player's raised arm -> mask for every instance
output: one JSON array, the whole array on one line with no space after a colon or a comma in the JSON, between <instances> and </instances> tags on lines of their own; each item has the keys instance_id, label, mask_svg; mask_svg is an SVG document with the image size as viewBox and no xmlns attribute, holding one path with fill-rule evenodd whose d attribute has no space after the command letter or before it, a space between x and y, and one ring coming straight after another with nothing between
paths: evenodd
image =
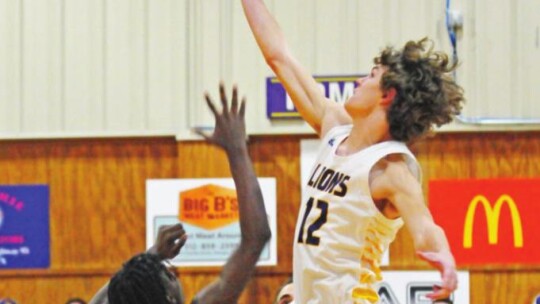
<instances>
[{"instance_id":1,"label":"player's raised arm","mask_svg":"<svg viewBox=\"0 0 540 304\"><path fill-rule=\"evenodd\" d=\"M411 172L404 160L390 160L385 163L386 168L383 173L372 180L370 184L373 198L377 200L386 200L391 202L393 206L397 209L413 239L415 248L419 257L428 262L441 272L442 286L434 286L434 292L426 295L432 299L443 299L448 298L453 291L457 288L457 276L455 262L448 243L445 233L439 226L435 224L431 214L424 201L421 185Z\"/></svg>"},{"instance_id":2,"label":"player's raised arm","mask_svg":"<svg viewBox=\"0 0 540 304\"><path fill-rule=\"evenodd\" d=\"M218 279L198 293L194 302L199 304L214 303L236 303L245 286L251 277L258 259L264 247L270 239L271 235L261 191L247 149L244 117L245 109L245 104L244 100L238 105L237 89L233 87L232 102L229 106L223 85L220 86L222 112L217 111L209 96L206 96L207 102L216 119L216 126L212 137L201 133L208 141L221 147L226 151L237 192L241 234L240 246L235 250L224 266Z\"/></svg>"},{"instance_id":3,"label":"player's raised arm","mask_svg":"<svg viewBox=\"0 0 540 304\"><path fill-rule=\"evenodd\" d=\"M311 74L304 69L291 54L284 36L278 24L265 5L263 0L242 0L244 11L250 27L266 61L282 83L297 109L306 122L321 136L329 129L337 124L349 123L350 118L341 106L337 105L326 98Z\"/></svg>"}]
</instances>

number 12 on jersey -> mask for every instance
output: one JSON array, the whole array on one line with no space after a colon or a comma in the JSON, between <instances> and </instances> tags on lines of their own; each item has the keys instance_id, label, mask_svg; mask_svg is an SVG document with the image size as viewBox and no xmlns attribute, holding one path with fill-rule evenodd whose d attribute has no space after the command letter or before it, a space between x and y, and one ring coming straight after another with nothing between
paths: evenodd
<instances>
[{"instance_id":1,"label":"number 12 on jersey","mask_svg":"<svg viewBox=\"0 0 540 304\"><path fill-rule=\"evenodd\" d=\"M328 208L328 202L321 200L317 200L316 208L320 209L320 214L318 218L310 224L307 230L307 237L304 243L304 232L307 218L313 208L314 202L315 200L312 196L308 201L298 234L297 242L312 245L318 246L320 242L320 238L313 234L318 230L325 224L327 220Z\"/></svg>"}]
</instances>

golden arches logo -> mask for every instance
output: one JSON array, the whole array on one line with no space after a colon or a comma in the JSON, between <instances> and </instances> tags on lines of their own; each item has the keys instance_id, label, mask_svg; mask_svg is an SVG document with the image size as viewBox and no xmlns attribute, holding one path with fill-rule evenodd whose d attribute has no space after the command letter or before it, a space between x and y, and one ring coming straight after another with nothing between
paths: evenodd
<instances>
[{"instance_id":1,"label":"golden arches logo","mask_svg":"<svg viewBox=\"0 0 540 304\"><path fill-rule=\"evenodd\" d=\"M505 203L509 206L512 222L514 241L514 247L519 248L523 247L523 236L521 219L519 212L513 199L509 195L503 194L497 200L494 207L492 207L488 199L482 195L475 196L469 205L466 215L464 227L463 244L464 248L472 248L472 238L474 218L478 203L484 207L487 221L488 235L488 240L489 244L498 244L498 230L500 214L502 206Z\"/></svg>"}]
</instances>

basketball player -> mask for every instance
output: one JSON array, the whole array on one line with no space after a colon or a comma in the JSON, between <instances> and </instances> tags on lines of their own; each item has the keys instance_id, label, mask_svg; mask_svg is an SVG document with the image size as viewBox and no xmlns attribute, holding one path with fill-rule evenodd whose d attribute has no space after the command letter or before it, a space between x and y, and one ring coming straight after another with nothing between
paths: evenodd
<instances>
[{"instance_id":1,"label":"basketball player","mask_svg":"<svg viewBox=\"0 0 540 304\"><path fill-rule=\"evenodd\" d=\"M220 85L220 92L223 111L219 113L207 94L206 100L216 119L216 126L212 136L200 133L207 141L224 149L228 157L233 178L236 186L239 211L241 236L240 244L225 264L218 279L198 292L192 303L204 304L209 303L236 303L253 272L257 261L264 247L270 239L271 235L261 191L247 149L244 117L245 109L245 101L238 105L237 89L233 88L231 108L229 108L223 85ZM128 261L119 272L114 275L110 282L97 293L90 303L135 304L184 304L184 297L179 283L174 275L165 268L161 261L174 258L179 252L187 237L181 224L160 228L156 244L146 253L137 255Z\"/></svg>"},{"instance_id":2,"label":"basketball player","mask_svg":"<svg viewBox=\"0 0 540 304\"><path fill-rule=\"evenodd\" d=\"M86 304L86 301L82 300L84 299L78 298L71 298L67 300L66 304Z\"/></svg>"},{"instance_id":3,"label":"basketball player","mask_svg":"<svg viewBox=\"0 0 540 304\"><path fill-rule=\"evenodd\" d=\"M296 226L293 254L293 270L295 303L375 303L379 300L374 284L382 279L379 266L382 254L393 240L398 230L404 224L412 236L419 257L429 262L441 272L442 286L428 295L433 299L447 298L457 286L455 263L443 230L435 224L424 202L420 179L420 167L406 145L420 138L433 128L449 122L460 112L463 99L462 90L448 75L456 66L450 66L446 54L432 52L426 39L416 42L410 41L400 50L386 48L375 58L373 67L368 76L358 79L353 96L343 104L337 104L325 98L315 80L296 60L289 50L280 28L261 0L242 0L243 8L251 29L266 61L278 77L305 121L315 130L322 140L322 146L304 193L307 201L302 202Z\"/></svg>"},{"instance_id":4,"label":"basketball player","mask_svg":"<svg viewBox=\"0 0 540 304\"><path fill-rule=\"evenodd\" d=\"M289 304L294 303L294 287L293 282L291 277L282 285L278 291L273 303L274 304Z\"/></svg>"}]
</instances>

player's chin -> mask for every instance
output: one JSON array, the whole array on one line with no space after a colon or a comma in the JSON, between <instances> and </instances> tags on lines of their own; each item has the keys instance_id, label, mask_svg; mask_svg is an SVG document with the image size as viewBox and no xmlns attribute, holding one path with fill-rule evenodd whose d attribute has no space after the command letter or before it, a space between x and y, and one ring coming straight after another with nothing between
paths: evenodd
<instances>
[{"instance_id":1,"label":"player's chin","mask_svg":"<svg viewBox=\"0 0 540 304\"><path fill-rule=\"evenodd\" d=\"M354 113L361 111L360 100L355 98L355 96L353 96L344 102L344 107L346 111L349 115L354 116Z\"/></svg>"}]
</instances>

